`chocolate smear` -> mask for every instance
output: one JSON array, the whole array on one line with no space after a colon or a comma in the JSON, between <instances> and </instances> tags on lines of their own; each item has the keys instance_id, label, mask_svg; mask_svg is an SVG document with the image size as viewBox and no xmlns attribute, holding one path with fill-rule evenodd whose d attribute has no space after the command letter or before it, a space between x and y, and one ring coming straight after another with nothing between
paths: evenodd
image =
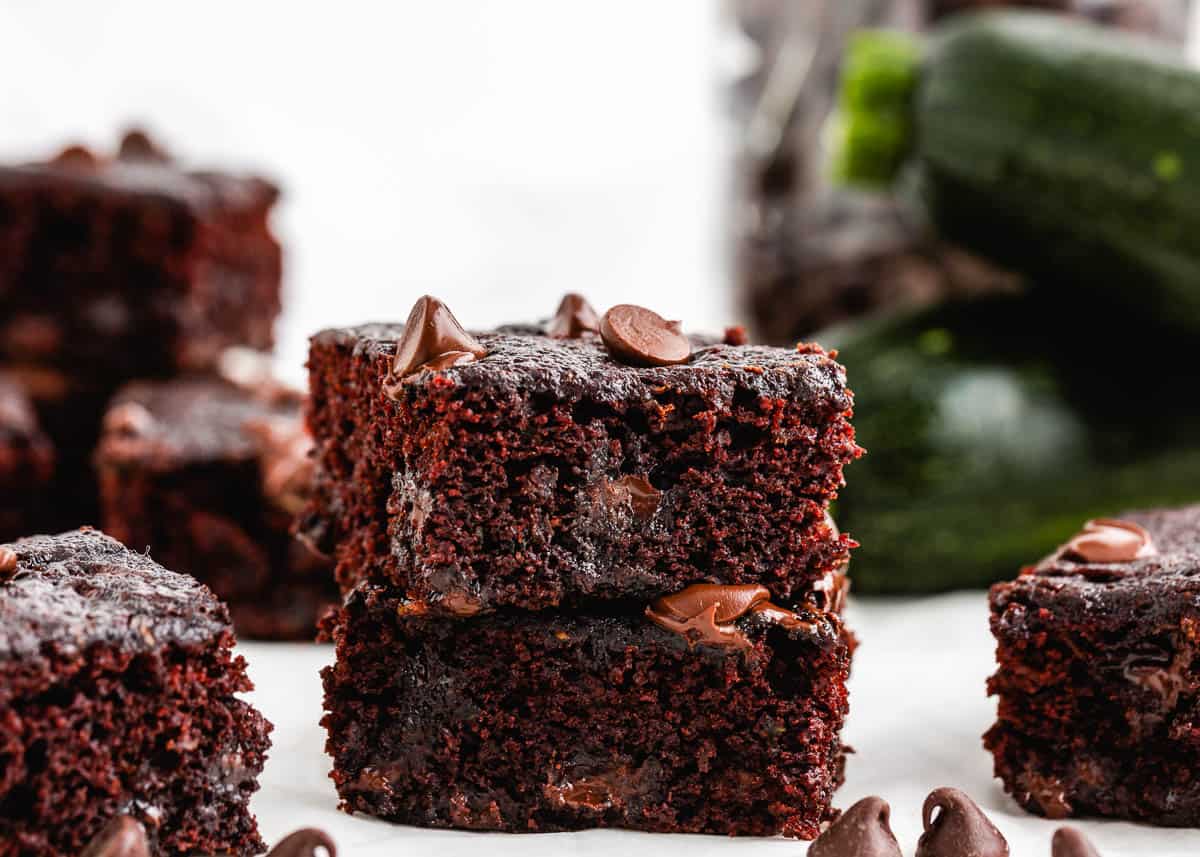
<instances>
[{"instance_id":1,"label":"chocolate smear","mask_svg":"<svg viewBox=\"0 0 1200 857\"><path fill-rule=\"evenodd\" d=\"M626 304L612 307L600 321L601 338L613 357L624 363L637 366L662 366L686 363L691 356L691 344L681 331L679 322L666 320L652 311L639 306Z\"/></svg>"},{"instance_id":2,"label":"chocolate smear","mask_svg":"<svg viewBox=\"0 0 1200 857\"><path fill-rule=\"evenodd\" d=\"M880 797L871 796L862 799L845 811L809 848L807 857L902 857L902 853L890 826L890 805Z\"/></svg>"},{"instance_id":3,"label":"chocolate smear","mask_svg":"<svg viewBox=\"0 0 1200 857\"><path fill-rule=\"evenodd\" d=\"M958 789L944 787L935 790L927 797L923 809L924 832L918 842L915 857L1008 857L1009 849L1006 840L970 797Z\"/></svg>"},{"instance_id":4,"label":"chocolate smear","mask_svg":"<svg viewBox=\"0 0 1200 857\"><path fill-rule=\"evenodd\" d=\"M1114 519L1096 519L1087 522L1080 533L1073 537L1062 549L1064 556L1090 563L1123 563L1154 555L1157 551L1148 532L1136 523Z\"/></svg>"},{"instance_id":5,"label":"chocolate smear","mask_svg":"<svg viewBox=\"0 0 1200 857\"><path fill-rule=\"evenodd\" d=\"M798 628L805 624L796 614L771 603L769 590L760 585L694 584L677 593L659 598L646 609L646 616L661 627L685 636L691 645L698 643L749 648L752 643L735 623L744 616L756 615L789 628Z\"/></svg>"}]
</instances>

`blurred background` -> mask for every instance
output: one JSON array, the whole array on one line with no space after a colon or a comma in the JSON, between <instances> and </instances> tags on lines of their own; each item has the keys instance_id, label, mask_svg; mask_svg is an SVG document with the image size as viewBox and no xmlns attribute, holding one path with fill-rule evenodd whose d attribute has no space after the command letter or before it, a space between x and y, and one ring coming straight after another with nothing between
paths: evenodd
<instances>
[{"instance_id":1,"label":"blurred background","mask_svg":"<svg viewBox=\"0 0 1200 857\"><path fill-rule=\"evenodd\" d=\"M1037 558L1091 515L1200 498L1200 406L1176 394L1189 363L1146 384L1139 366L1097 373L1097 341L1153 343L1161 355L1190 354L1195 341L1109 312L1084 341L1058 335L1081 328L1076 317L1034 324L1040 313L1021 296L1028 278L972 245L948 238L892 191L832 188L828 180L831 117L846 38L858 26L935 29L968 6L1030 5L1148 35L1184 61L1200 18L1186 0L1046 0L1024 4L931 0L692 0L566 4L542 0L344 5L337 12L307 4L215 2L195 11L139 0L73 7L19 1L0 4L0 52L13 84L0 104L0 157L9 162L49 157L72 141L110 150L127 124L143 125L186 163L251 168L277 180L285 191L274 220L286 248L284 313L277 330L279 373L301 384L307 337L319 327L403 318L419 293L440 295L469 328L546 317L566 290L583 292L599 307L636 301L703 331L745 321L756 339L784 345L806 336L840 348L858 398L858 427L871 456L851 469L838 517L865 545L856 558L857 591L909 592L981 585ZM1110 404L1115 386L1125 407Z\"/></svg>"}]
</instances>

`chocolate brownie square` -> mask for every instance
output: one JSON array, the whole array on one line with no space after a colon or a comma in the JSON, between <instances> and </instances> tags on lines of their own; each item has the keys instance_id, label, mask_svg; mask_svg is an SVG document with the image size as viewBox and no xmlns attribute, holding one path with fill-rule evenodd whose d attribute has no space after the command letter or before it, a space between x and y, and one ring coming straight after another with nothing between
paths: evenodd
<instances>
[{"instance_id":1,"label":"chocolate brownie square","mask_svg":"<svg viewBox=\"0 0 1200 857\"><path fill-rule=\"evenodd\" d=\"M844 752L838 735L848 706L845 687L851 646L837 613L809 602L788 610L770 603L766 587L697 585L649 606L609 603L605 612L531 612L508 610L459 620L433 615L424 605L366 583L353 592L330 625L337 647L336 664L324 670L327 744L343 809L414 825L525 832L614 826L650 831L815 837L821 824L837 815L829 805L841 778Z\"/></svg>"},{"instance_id":2,"label":"chocolate brownie square","mask_svg":"<svg viewBox=\"0 0 1200 857\"><path fill-rule=\"evenodd\" d=\"M272 343L272 326L280 307L281 251L267 220L279 191L264 179L186 169L170 160L140 132L129 133L115 157L104 157L74 146L49 162L0 167L0 362L61 369L74 377L110 382L212 367L224 348L235 344L267 349Z\"/></svg>"},{"instance_id":3,"label":"chocolate brownie square","mask_svg":"<svg viewBox=\"0 0 1200 857\"><path fill-rule=\"evenodd\" d=\"M82 530L55 536L37 536L0 547L0 857L55 857L78 854L113 816L132 814L153 834L157 854L259 854L264 848L248 805L269 744L270 724L237 695L251 689L242 658L232 655L234 637L227 612L210 591L189 577L173 573L97 531Z\"/></svg>"},{"instance_id":4,"label":"chocolate brownie square","mask_svg":"<svg viewBox=\"0 0 1200 857\"><path fill-rule=\"evenodd\" d=\"M989 682L989 692L999 698L998 719L984 739L994 756L996 773L1016 800L1029 811L1046 817L1105 816L1175 826L1200 826L1200 505L1188 508L1126 514L1119 519L1096 520L1054 554L1024 572L1015 581L994 585L990 594L992 629L997 641L998 670Z\"/></svg>"},{"instance_id":5,"label":"chocolate brownie square","mask_svg":"<svg viewBox=\"0 0 1200 857\"><path fill-rule=\"evenodd\" d=\"M39 426L31 403L23 388L10 377L0 374L0 499L0 541L7 541L32 532L36 522L44 521L45 507L50 495L50 484L54 474L54 449Z\"/></svg>"},{"instance_id":6,"label":"chocolate brownie square","mask_svg":"<svg viewBox=\"0 0 1200 857\"><path fill-rule=\"evenodd\" d=\"M381 324L321 332L311 340L309 421L318 445L317 498L306 521L311 538L336 547L339 580L346 590L363 580L394 586L437 611L468 615L498 607L538 609L622 598L647 600L697 582L764 584L777 599L793 600L846 560L852 541L829 526L825 509L843 483L843 466L860 454L850 423L852 400L842 367L820 347L768 348L681 336L676 325L638 307L615 307L601 320L580 297L569 295L558 315L543 325L512 326L472 336L434 298L421 298L406 326Z\"/></svg>"},{"instance_id":7,"label":"chocolate brownie square","mask_svg":"<svg viewBox=\"0 0 1200 857\"><path fill-rule=\"evenodd\" d=\"M339 599L330 564L290 533L293 518L308 499L312 481L311 441L303 424L301 395L268 382L245 388L216 378L185 378L168 381L132 383L119 391L110 405L95 458L105 530L127 544L145 550L167 566L196 577L228 603L240 636L280 639L313 639L319 613Z\"/></svg>"}]
</instances>

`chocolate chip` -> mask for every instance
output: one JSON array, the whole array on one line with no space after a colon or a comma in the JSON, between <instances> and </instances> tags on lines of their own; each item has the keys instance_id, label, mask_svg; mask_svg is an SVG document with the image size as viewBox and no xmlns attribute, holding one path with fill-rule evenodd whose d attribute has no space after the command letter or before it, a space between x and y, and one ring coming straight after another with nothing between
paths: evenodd
<instances>
[{"instance_id":1,"label":"chocolate chip","mask_svg":"<svg viewBox=\"0 0 1200 857\"><path fill-rule=\"evenodd\" d=\"M148 857L149 849L146 833L142 824L130 816L122 815L112 819L84 849L79 857Z\"/></svg>"},{"instance_id":2,"label":"chocolate chip","mask_svg":"<svg viewBox=\"0 0 1200 857\"><path fill-rule=\"evenodd\" d=\"M880 797L871 796L860 800L843 813L809 848L807 857L902 857L902 853L890 826L890 805Z\"/></svg>"},{"instance_id":3,"label":"chocolate chip","mask_svg":"<svg viewBox=\"0 0 1200 857\"><path fill-rule=\"evenodd\" d=\"M267 857L316 857L318 850L322 848L329 857L336 857L337 849L331 837L322 830L315 828L303 828L290 834L278 843L268 852Z\"/></svg>"},{"instance_id":4,"label":"chocolate chip","mask_svg":"<svg viewBox=\"0 0 1200 857\"><path fill-rule=\"evenodd\" d=\"M915 857L962 857L967 854L973 857L1008 857L1009 849L1006 840L969 796L957 789L943 787L935 790L927 797L923 809L924 832L919 839Z\"/></svg>"},{"instance_id":5,"label":"chocolate chip","mask_svg":"<svg viewBox=\"0 0 1200 857\"><path fill-rule=\"evenodd\" d=\"M638 306L625 304L612 307L600 321L600 333L604 343L613 357L625 363L638 366L663 366L685 363L690 358L691 350L690 341L681 333L679 321L667 321L650 310Z\"/></svg>"},{"instance_id":6,"label":"chocolate chip","mask_svg":"<svg viewBox=\"0 0 1200 857\"><path fill-rule=\"evenodd\" d=\"M557 339L574 339L581 338L586 334L594 334L599 332L600 321L596 312L583 296L575 293L568 293L562 299L554 317L547 324L545 330L546 336Z\"/></svg>"},{"instance_id":7,"label":"chocolate chip","mask_svg":"<svg viewBox=\"0 0 1200 857\"><path fill-rule=\"evenodd\" d=\"M100 160L88 149L81 145L71 145L64 149L50 161L51 165L76 169L95 169L98 165Z\"/></svg>"},{"instance_id":8,"label":"chocolate chip","mask_svg":"<svg viewBox=\"0 0 1200 857\"><path fill-rule=\"evenodd\" d=\"M1062 549L1064 556L1090 563L1123 563L1154 555L1157 551L1148 532L1142 527L1134 523L1115 519L1096 519L1087 522L1080 533L1073 537Z\"/></svg>"},{"instance_id":9,"label":"chocolate chip","mask_svg":"<svg viewBox=\"0 0 1200 857\"><path fill-rule=\"evenodd\" d=\"M1069 827L1061 827L1053 835L1051 849L1051 857L1099 857L1099 853L1086 837L1079 830Z\"/></svg>"},{"instance_id":10,"label":"chocolate chip","mask_svg":"<svg viewBox=\"0 0 1200 857\"><path fill-rule=\"evenodd\" d=\"M391 371L393 381L402 380L424 370L440 371L454 365L472 362L484 356L487 352L475 338L465 331L447 307L437 299L427 295L418 299L409 315L401 340L397 345Z\"/></svg>"},{"instance_id":11,"label":"chocolate chip","mask_svg":"<svg viewBox=\"0 0 1200 857\"><path fill-rule=\"evenodd\" d=\"M121 139L118 151L118 159L125 161L142 161L156 163L168 163L171 159L166 151L153 142L147 133L140 129L129 129Z\"/></svg>"},{"instance_id":12,"label":"chocolate chip","mask_svg":"<svg viewBox=\"0 0 1200 857\"><path fill-rule=\"evenodd\" d=\"M732 346L745 346L749 340L745 326L734 326L726 327L723 338L723 343Z\"/></svg>"},{"instance_id":13,"label":"chocolate chip","mask_svg":"<svg viewBox=\"0 0 1200 857\"><path fill-rule=\"evenodd\" d=\"M11 581L16 575L18 568L18 554L10 548L0 546L0 583L6 583Z\"/></svg>"}]
</instances>

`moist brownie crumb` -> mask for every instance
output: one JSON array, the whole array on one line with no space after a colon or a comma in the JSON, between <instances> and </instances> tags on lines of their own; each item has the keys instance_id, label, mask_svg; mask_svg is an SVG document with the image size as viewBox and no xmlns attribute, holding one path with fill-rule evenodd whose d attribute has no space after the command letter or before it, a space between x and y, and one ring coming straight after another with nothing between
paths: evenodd
<instances>
[{"instance_id":1,"label":"moist brownie crumb","mask_svg":"<svg viewBox=\"0 0 1200 857\"><path fill-rule=\"evenodd\" d=\"M0 843L2 857L54 857L79 853L110 819L125 813L145 825L156 844L154 854L223 853L248 857L264 849L247 804L264 761L271 725L237 695L252 689L242 658L232 655L234 637L226 608L196 580L167 570L97 531L82 530L60 535L31 537L3 547L17 555L17 575L0 586Z\"/></svg>"},{"instance_id":2,"label":"moist brownie crumb","mask_svg":"<svg viewBox=\"0 0 1200 857\"><path fill-rule=\"evenodd\" d=\"M1175 826L1200 826L1200 743L1196 739L1195 715L1200 693L1200 505L1180 509L1133 513L1087 523L1077 537L1011 582L998 584L990 590L991 628L996 638L999 667L989 683L989 692L999 698L998 720L984 738L1006 790L1027 810L1046 817L1105 816Z\"/></svg>"},{"instance_id":3,"label":"moist brownie crumb","mask_svg":"<svg viewBox=\"0 0 1200 857\"><path fill-rule=\"evenodd\" d=\"M190 378L170 381L134 383L118 393L110 404L96 457L104 528L123 542L145 549L170 567L198 578L229 604L240 636L279 639L312 639L319 614L338 597L329 564L291 535L292 520L308 501L313 482L310 439L303 425L301 396L261 379L244 388L215 379Z\"/></svg>"},{"instance_id":4,"label":"moist brownie crumb","mask_svg":"<svg viewBox=\"0 0 1200 857\"><path fill-rule=\"evenodd\" d=\"M324 672L328 745L342 808L408 824L488 830L550 831L602 826L663 831L813 837L836 815L829 804L842 776L843 750L838 736L847 707L848 639L836 614L801 605L792 611L763 601L761 587L707 587L672 598L643 615L643 605L609 604L604 612L503 611L461 620L446 619L381 587L362 585L327 624L337 644L337 662ZM664 626L652 614L661 607L683 617L688 627Z\"/></svg>"}]
</instances>

